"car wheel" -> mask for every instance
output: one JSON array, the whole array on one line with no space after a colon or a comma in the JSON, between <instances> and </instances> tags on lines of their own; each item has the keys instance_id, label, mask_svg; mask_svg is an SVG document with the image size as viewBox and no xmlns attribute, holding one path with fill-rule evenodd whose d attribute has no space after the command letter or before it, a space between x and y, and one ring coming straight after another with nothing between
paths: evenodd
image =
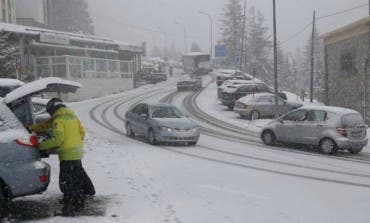
<instances>
[{"instance_id":1,"label":"car wheel","mask_svg":"<svg viewBox=\"0 0 370 223\"><path fill-rule=\"evenodd\" d=\"M356 154L360 153L363 149L364 148L357 148L355 149L348 149L351 154Z\"/></svg>"},{"instance_id":2,"label":"car wheel","mask_svg":"<svg viewBox=\"0 0 370 223\"><path fill-rule=\"evenodd\" d=\"M6 217L8 213L8 209L9 199L5 196L5 192L3 187L1 185L0 190L0 220L5 217Z\"/></svg>"},{"instance_id":3,"label":"car wheel","mask_svg":"<svg viewBox=\"0 0 370 223\"><path fill-rule=\"evenodd\" d=\"M127 136L129 136L131 138L135 138L135 134L132 129L131 126L130 122L129 124L128 122L126 126L126 130Z\"/></svg>"},{"instance_id":4,"label":"car wheel","mask_svg":"<svg viewBox=\"0 0 370 223\"><path fill-rule=\"evenodd\" d=\"M262 133L261 138L264 143L265 144L271 146L275 145L276 141L276 137L274 133L270 130L267 130Z\"/></svg>"},{"instance_id":5,"label":"car wheel","mask_svg":"<svg viewBox=\"0 0 370 223\"><path fill-rule=\"evenodd\" d=\"M154 131L151 129L150 129L148 133L148 140L151 145L157 145L158 143L158 141L156 140Z\"/></svg>"},{"instance_id":6,"label":"car wheel","mask_svg":"<svg viewBox=\"0 0 370 223\"><path fill-rule=\"evenodd\" d=\"M325 154L333 154L336 150L336 145L334 141L332 139L328 138L325 138L321 140L320 145L320 151Z\"/></svg>"},{"instance_id":7,"label":"car wheel","mask_svg":"<svg viewBox=\"0 0 370 223\"><path fill-rule=\"evenodd\" d=\"M260 118L260 114L257 110L253 110L250 115L250 119L252 120L256 120Z\"/></svg>"}]
</instances>

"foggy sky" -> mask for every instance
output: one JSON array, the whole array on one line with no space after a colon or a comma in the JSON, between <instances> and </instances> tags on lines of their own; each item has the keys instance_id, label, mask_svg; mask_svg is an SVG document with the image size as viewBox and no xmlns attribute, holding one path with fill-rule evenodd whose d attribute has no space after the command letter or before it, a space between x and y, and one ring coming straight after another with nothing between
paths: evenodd
<instances>
[{"instance_id":1,"label":"foggy sky","mask_svg":"<svg viewBox=\"0 0 370 223\"><path fill-rule=\"evenodd\" d=\"M214 28L215 42L219 39L220 35L219 27L223 8L227 0L102 0L87 0L89 4L91 14L93 18L97 35L108 37L131 43L139 44L143 41L148 42L149 48L154 45L165 46L166 42L169 47L172 43L180 50L184 50L183 28L174 22L177 21L185 26L188 34L188 49L193 41L198 42L201 47L204 51L209 51L209 37L210 35L208 18L198 12L202 10L212 15L214 22ZM369 0L277 0L278 37L280 41L284 41L293 34L300 30L312 20L312 15L314 8L319 16L325 15L344 10L362 4L366 4ZM368 10L367 6L347 13L318 21L318 28L321 33L327 32L349 23L367 16ZM270 27L270 31L272 31L272 0L247 0L248 8L252 5L263 12L267 20L266 24ZM296 47L302 47L309 37L310 28L304 33L282 46L287 50L293 51ZM158 30L163 33L156 33L151 31ZM165 32L169 34L165 37Z\"/></svg>"}]
</instances>

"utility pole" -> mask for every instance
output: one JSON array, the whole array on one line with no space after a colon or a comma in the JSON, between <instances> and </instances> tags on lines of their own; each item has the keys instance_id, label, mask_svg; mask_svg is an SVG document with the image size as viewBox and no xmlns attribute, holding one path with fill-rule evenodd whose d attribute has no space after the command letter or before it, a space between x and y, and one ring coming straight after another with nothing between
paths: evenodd
<instances>
[{"instance_id":1,"label":"utility pole","mask_svg":"<svg viewBox=\"0 0 370 223\"><path fill-rule=\"evenodd\" d=\"M312 32L311 49L311 66L310 83L310 101L312 104L313 100L313 92L314 68L314 52L315 34L315 29L316 17L316 13L314 10L313 15L313 21Z\"/></svg>"},{"instance_id":2,"label":"utility pole","mask_svg":"<svg viewBox=\"0 0 370 223\"><path fill-rule=\"evenodd\" d=\"M212 60L213 54L213 20L211 15L210 14L203 11L199 11L199 13L204 15L208 17L210 22L210 56Z\"/></svg>"},{"instance_id":3,"label":"utility pole","mask_svg":"<svg viewBox=\"0 0 370 223\"><path fill-rule=\"evenodd\" d=\"M275 100L275 105L278 105L278 75L277 58L278 60L277 51L277 36L276 19L276 2L277 1L273 0L273 26L274 44L274 82Z\"/></svg>"},{"instance_id":4,"label":"utility pole","mask_svg":"<svg viewBox=\"0 0 370 223\"><path fill-rule=\"evenodd\" d=\"M184 49L186 54L188 50L187 49L187 35L186 28L184 24L180 23L177 21L175 21L175 24L182 26L184 31L184 44L185 42L184 47Z\"/></svg>"},{"instance_id":5,"label":"utility pole","mask_svg":"<svg viewBox=\"0 0 370 223\"><path fill-rule=\"evenodd\" d=\"M246 18L246 0L244 0L244 7L243 22L242 39L241 51L240 62L240 70L244 69L243 68L243 65L244 51L245 38L245 34Z\"/></svg>"}]
</instances>

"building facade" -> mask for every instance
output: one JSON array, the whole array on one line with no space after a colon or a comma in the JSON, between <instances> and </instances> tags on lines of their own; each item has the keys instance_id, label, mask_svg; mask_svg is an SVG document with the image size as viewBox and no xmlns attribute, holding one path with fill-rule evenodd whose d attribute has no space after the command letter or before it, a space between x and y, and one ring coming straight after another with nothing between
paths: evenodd
<instances>
[{"instance_id":1,"label":"building facade","mask_svg":"<svg viewBox=\"0 0 370 223\"><path fill-rule=\"evenodd\" d=\"M325 52L326 74L325 79L326 85L325 89L326 93L326 101L328 105L338 106L350 108L358 111L363 114L368 124L370 121L370 94L369 96L370 78L369 49L370 37L370 16L351 24L345 26L332 32L323 35L325 47Z\"/></svg>"},{"instance_id":2,"label":"building facade","mask_svg":"<svg viewBox=\"0 0 370 223\"><path fill-rule=\"evenodd\" d=\"M45 77L57 77L80 82L84 87L74 95L67 95L65 100L74 101L103 96L109 94L116 93L133 88L135 77L141 65L141 56L143 52L142 46L133 45L106 38L58 31L34 27L18 25L6 23L0 23L0 31L12 33L19 43L20 51L20 57L17 66L18 76L25 81L30 81Z\"/></svg>"},{"instance_id":3,"label":"building facade","mask_svg":"<svg viewBox=\"0 0 370 223\"><path fill-rule=\"evenodd\" d=\"M16 22L15 5L15 0L0 0L0 21L3 22L10 23L14 23Z\"/></svg>"}]
</instances>

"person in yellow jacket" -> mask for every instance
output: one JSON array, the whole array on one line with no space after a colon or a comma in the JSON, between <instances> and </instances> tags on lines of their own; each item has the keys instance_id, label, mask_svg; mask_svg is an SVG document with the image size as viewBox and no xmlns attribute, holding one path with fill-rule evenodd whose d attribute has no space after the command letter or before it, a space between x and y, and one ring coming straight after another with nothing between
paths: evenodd
<instances>
[{"instance_id":1,"label":"person in yellow jacket","mask_svg":"<svg viewBox=\"0 0 370 223\"><path fill-rule=\"evenodd\" d=\"M76 211L80 211L84 206L84 200L86 195L95 195L95 190L93 184L82 166L83 151L85 131L80 121L74 113L69 109L65 105L59 98L53 98L47 103L46 110L50 115L50 119L43 123L28 126L28 129L33 132L39 133L51 131L51 137L47 140L39 144L39 149L42 151L47 151L56 150L59 156L60 166L59 185L63 195L63 208L61 213L56 213L56 215L70 216L74 216Z\"/></svg>"}]
</instances>

